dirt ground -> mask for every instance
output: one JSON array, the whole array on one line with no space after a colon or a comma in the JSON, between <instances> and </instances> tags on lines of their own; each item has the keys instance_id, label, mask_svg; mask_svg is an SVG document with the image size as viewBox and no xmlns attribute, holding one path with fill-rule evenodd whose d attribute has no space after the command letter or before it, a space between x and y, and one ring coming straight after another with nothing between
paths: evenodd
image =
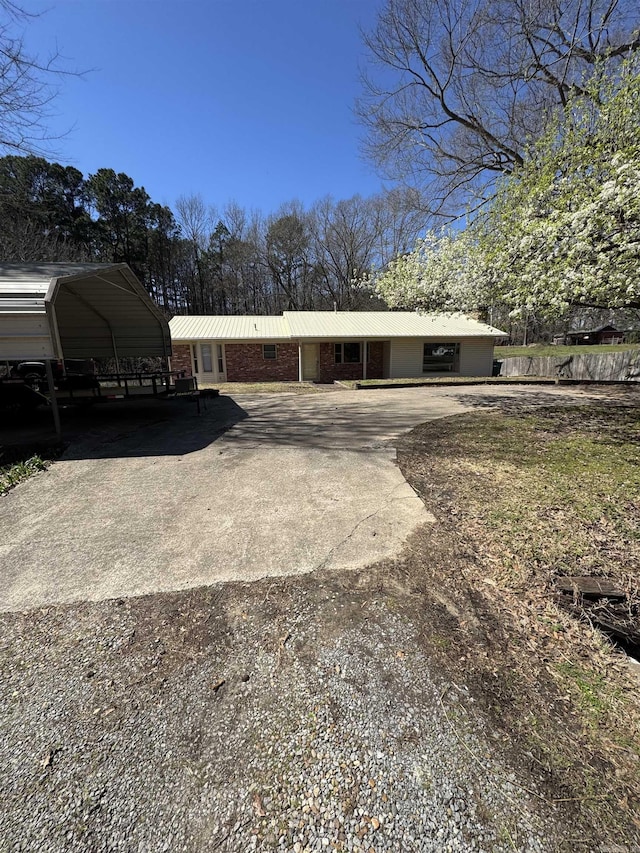
<instances>
[{"instance_id":1,"label":"dirt ground","mask_svg":"<svg viewBox=\"0 0 640 853\"><path fill-rule=\"evenodd\" d=\"M604 404L532 407L523 399L506 398L477 412L415 428L401 439L397 450L401 470L436 518L435 526L421 531L417 552L410 559L423 594L437 596L458 622L453 630L425 635L433 661L472 692L492 730L522 772L527 766L555 802L574 803L577 815L598 827L590 843L610 832L636 847L640 822L640 705L638 701L638 666L595 628L589 614L554 591L556 577L582 575L605 576L627 592L626 614L630 624L640 625L640 504L640 396L625 392Z\"/></svg>"}]
</instances>

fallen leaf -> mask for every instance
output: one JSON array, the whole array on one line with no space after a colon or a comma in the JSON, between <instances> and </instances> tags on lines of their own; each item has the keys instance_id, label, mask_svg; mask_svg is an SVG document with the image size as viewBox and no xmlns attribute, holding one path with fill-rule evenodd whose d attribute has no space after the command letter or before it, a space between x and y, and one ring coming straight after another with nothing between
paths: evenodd
<instances>
[{"instance_id":1,"label":"fallen leaf","mask_svg":"<svg viewBox=\"0 0 640 853\"><path fill-rule=\"evenodd\" d=\"M253 797L252 804L257 816L262 817L266 816L266 812L263 805L262 801L259 795L256 793Z\"/></svg>"}]
</instances>

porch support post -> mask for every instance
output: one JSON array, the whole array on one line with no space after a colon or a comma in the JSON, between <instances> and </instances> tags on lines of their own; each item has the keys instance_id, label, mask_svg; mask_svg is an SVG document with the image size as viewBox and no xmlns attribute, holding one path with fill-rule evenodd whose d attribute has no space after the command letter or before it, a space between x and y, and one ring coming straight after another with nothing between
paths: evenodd
<instances>
[{"instance_id":1,"label":"porch support post","mask_svg":"<svg viewBox=\"0 0 640 853\"><path fill-rule=\"evenodd\" d=\"M367 369L368 347L368 342L365 340L363 343L363 358L362 377L363 381L367 379Z\"/></svg>"},{"instance_id":2,"label":"porch support post","mask_svg":"<svg viewBox=\"0 0 640 853\"><path fill-rule=\"evenodd\" d=\"M47 381L51 404L55 430L57 438L61 439L62 435L60 418L56 394L52 368L50 359L46 359L45 361Z\"/></svg>"},{"instance_id":3,"label":"porch support post","mask_svg":"<svg viewBox=\"0 0 640 853\"><path fill-rule=\"evenodd\" d=\"M298 361L299 373L299 377L298 381L301 382L303 381L303 357L302 342L300 341L298 342L299 356Z\"/></svg>"}]
</instances>

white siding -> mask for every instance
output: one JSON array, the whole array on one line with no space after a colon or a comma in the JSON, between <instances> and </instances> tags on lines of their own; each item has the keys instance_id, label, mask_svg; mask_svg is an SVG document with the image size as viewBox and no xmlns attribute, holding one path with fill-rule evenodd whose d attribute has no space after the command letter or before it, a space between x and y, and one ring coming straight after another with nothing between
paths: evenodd
<instances>
[{"instance_id":1,"label":"white siding","mask_svg":"<svg viewBox=\"0 0 640 853\"><path fill-rule=\"evenodd\" d=\"M389 372L390 378L417 378L423 376L422 368L423 352L423 339L408 338L406 339L393 339L390 344L391 350Z\"/></svg>"},{"instance_id":2,"label":"white siding","mask_svg":"<svg viewBox=\"0 0 640 853\"><path fill-rule=\"evenodd\" d=\"M390 378L419 378L438 375L447 376L455 375L470 376L490 376L492 372L493 348L493 338L479 338L467 339L460 341L460 374L442 373L444 374L423 373L422 365L423 361L424 343L428 340L434 340L448 342L455 339L442 337L435 339L421 339L415 338L391 339L390 367L389 374Z\"/></svg>"},{"instance_id":3,"label":"white siding","mask_svg":"<svg viewBox=\"0 0 640 853\"><path fill-rule=\"evenodd\" d=\"M475 338L461 341L460 354L460 375L465 376L491 376L493 363L493 352L494 342L493 338Z\"/></svg>"}]
</instances>

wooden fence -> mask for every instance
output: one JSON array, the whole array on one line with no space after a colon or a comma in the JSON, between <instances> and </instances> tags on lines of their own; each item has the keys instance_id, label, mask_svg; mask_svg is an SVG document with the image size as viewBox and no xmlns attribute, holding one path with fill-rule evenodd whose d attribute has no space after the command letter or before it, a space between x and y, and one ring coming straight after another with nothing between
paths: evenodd
<instances>
[{"instance_id":1,"label":"wooden fence","mask_svg":"<svg viewBox=\"0 0 640 853\"><path fill-rule=\"evenodd\" d=\"M501 376L534 376L594 381L640 382L640 349L628 350L629 351L571 355L560 357L523 356L502 359ZM495 358L499 360L499 347L494 352Z\"/></svg>"}]
</instances>

